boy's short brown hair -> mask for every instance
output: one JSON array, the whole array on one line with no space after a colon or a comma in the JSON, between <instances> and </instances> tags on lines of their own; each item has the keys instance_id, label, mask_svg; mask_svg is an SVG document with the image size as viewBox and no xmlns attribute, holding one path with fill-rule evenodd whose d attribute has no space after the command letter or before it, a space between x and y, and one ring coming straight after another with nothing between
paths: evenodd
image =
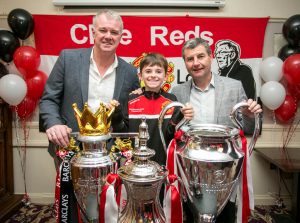
<instances>
[{"instance_id":1,"label":"boy's short brown hair","mask_svg":"<svg viewBox=\"0 0 300 223\"><path fill-rule=\"evenodd\" d=\"M142 71L142 70L145 66L149 65L152 66L157 65L164 68L165 72L165 74L167 74L168 68L168 63L166 59L162 54L156 53L147 53L144 58L141 60L139 68L141 73Z\"/></svg>"}]
</instances>

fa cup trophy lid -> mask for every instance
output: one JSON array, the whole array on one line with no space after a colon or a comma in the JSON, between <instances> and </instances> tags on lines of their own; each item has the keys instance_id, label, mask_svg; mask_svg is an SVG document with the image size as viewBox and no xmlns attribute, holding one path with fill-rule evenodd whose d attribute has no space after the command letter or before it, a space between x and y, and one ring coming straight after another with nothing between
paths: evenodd
<instances>
[{"instance_id":1,"label":"fa cup trophy lid","mask_svg":"<svg viewBox=\"0 0 300 223\"><path fill-rule=\"evenodd\" d=\"M149 138L148 127L145 119L143 119L139 127L139 147L134 150L133 153L134 161L128 165L119 168L118 173L120 177L124 180L135 182L150 182L162 180L167 174L167 170L154 161L150 161L150 158L155 155L155 151L147 147L147 142Z\"/></svg>"}]
</instances>

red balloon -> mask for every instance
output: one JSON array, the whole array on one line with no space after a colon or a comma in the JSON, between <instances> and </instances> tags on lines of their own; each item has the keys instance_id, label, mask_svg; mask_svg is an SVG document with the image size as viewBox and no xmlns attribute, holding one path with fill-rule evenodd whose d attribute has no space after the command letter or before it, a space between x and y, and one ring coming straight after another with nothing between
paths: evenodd
<instances>
[{"instance_id":1,"label":"red balloon","mask_svg":"<svg viewBox=\"0 0 300 223\"><path fill-rule=\"evenodd\" d=\"M279 121L284 123L288 121L295 116L295 115L297 111L297 105L295 100L293 96L289 95L286 95L286 97L284 101L280 107L275 110L275 116Z\"/></svg>"},{"instance_id":2,"label":"red balloon","mask_svg":"<svg viewBox=\"0 0 300 223\"><path fill-rule=\"evenodd\" d=\"M300 84L300 54L293 54L286 59L283 64L283 73L288 83L292 85L295 84Z\"/></svg>"},{"instance_id":3,"label":"red balloon","mask_svg":"<svg viewBox=\"0 0 300 223\"><path fill-rule=\"evenodd\" d=\"M13 107L19 118L27 120L28 119L31 117L36 107L37 103L36 101L26 96L21 103L16 106L13 106Z\"/></svg>"},{"instance_id":4,"label":"red balloon","mask_svg":"<svg viewBox=\"0 0 300 223\"><path fill-rule=\"evenodd\" d=\"M42 96L46 82L48 77L47 76L44 72L37 70L39 71L33 72L35 73L32 78L26 80L27 88L27 96L32 99L37 101Z\"/></svg>"},{"instance_id":5,"label":"red balloon","mask_svg":"<svg viewBox=\"0 0 300 223\"><path fill-rule=\"evenodd\" d=\"M287 87L289 94L293 96L297 102L300 100L300 84L296 85L298 84L293 85L289 84L288 83Z\"/></svg>"},{"instance_id":6,"label":"red balloon","mask_svg":"<svg viewBox=\"0 0 300 223\"><path fill-rule=\"evenodd\" d=\"M36 49L30 46L21 46L23 47L19 47L15 52L13 58L13 60L17 68L20 72L22 74L23 74L25 79L28 79L32 77L31 74L34 74L34 70L35 72L38 68L40 64L41 60L40 55L36 50Z\"/></svg>"}]
</instances>

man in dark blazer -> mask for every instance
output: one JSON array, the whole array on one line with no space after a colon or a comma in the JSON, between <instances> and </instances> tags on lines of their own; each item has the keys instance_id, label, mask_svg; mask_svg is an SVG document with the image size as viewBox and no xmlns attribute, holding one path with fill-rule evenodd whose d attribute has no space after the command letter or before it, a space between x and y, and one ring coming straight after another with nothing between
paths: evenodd
<instances>
[{"instance_id":1,"label":"man in dark blazer","mask_svg":"<svg viewBox=\"0 0 300 223\"><path fill-rule=\"evenodd\" d=\"M139 84L136 68L131 65L120 58L116 56L116 51L121 39L123 28L123 23L121 17L115 12L111 10L101 10L93 19L93 36L95 42L93 48L63 50L60 54L47 81L43 95L40 101L39 109L40 113L40 130L45 131L50 142L49 147L49 153L58 161L55 154L55 149L56 145L66 147L69 143L69 135L72 131L76 133L79 129L73 111L72 104L77 103L79 110L83 110L84 102L95 105L102 101L108 103L113 99L121 102L126 99L130 92L138 88Z\"/></svg>"}]
</instances>

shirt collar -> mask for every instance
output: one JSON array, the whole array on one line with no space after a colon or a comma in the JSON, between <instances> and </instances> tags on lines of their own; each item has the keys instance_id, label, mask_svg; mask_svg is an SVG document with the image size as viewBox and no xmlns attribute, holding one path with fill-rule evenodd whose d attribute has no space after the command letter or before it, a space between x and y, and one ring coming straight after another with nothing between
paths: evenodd
<instances>
[{"instance_id":1,"label":"shirt collar","mask_svg":"<svg viewBox=\"0 0 300 223\"><path fill-rule=\"evenodd\" d=\"M215 79L213 74L212 73L212 77L210 82L208 86L203 90L202 90L198 87L195 85L194 81L192 81L192 87L198 91L204 92L210 90L211 88L215 88L215 82L214 78Z\"/></svg>"},{"instance_id":2,"label":"shirt collar","mask_svg":"<svg viewBox=\"0 0 300 223\"><path fill-rule=\"evenodd\" d=\"M146 92L145 87L142 88L143 93L147 99L156 99L160 97L161 93L162 90L160 88L159 92L147 91Z\"/></svg>"},{"instance_id":3,"label":"shirt collar","mask_svg":"<svg viewBox=\"0 0 300 223\"><path fill-rule=\"evenodd\" d=\"M118 61L117 56L115 53L115 58L113 63L110 67L113 69L116 69L114 68L118 67ZM94 49L93 47L91 52L90 59L90 64L96 64L95 59L94 61L93 54Z\"/></svg>"}]
</instances>

